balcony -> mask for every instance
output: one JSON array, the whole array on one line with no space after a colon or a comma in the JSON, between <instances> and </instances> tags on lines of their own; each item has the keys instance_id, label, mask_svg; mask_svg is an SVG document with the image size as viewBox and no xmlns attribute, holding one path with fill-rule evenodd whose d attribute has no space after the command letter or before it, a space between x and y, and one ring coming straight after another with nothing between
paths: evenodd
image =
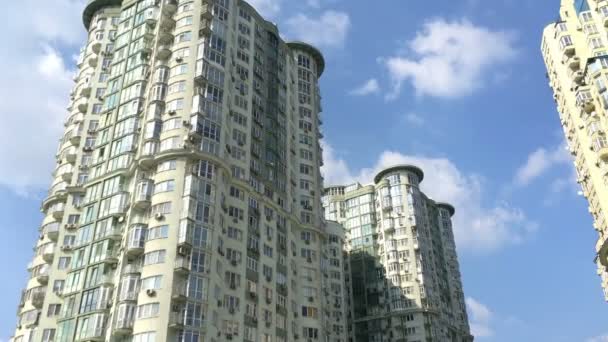
<instances>
[{"instance_id":1,"label":"balcony","mask_svg":"<svg viewBox=\"0 0 608 342\"><path fill-rule=\"evenodd\" d=\"M151 26L155 26L158 20L159 12L158 8L148 8L144 13L144 19L146 23L147 24Z\"/></svg>"},{"instance_id":2,"label":"balcony","mask_svg":"<svg viewBox=\"0 0 608 342\"><path fill-rule=\"evenodd\" d=\"M141 274L141 269L142 267L140 263L130 263L126 265L125 265L123 270L123 274Z\"/></svg>"},{"instance_id":3,"label":"balcony","mask_svg":"<svg viewBox=\"0 0 608 342\"><path fill-rule=\"evenodd\" d=\"M162 44L158 46L157 55L158 58L162 60L166 60L170 57L172 53L171 46L168 44Z\"/></svg>"},{"instance_id":4,"label":"balcony","mask_svg":"<svg viewBox=\"0 0 608 342\"><path fill-rule=\"evenodd\" d=\"M72 134L69 139L70 143L75 146L79 146L82 138L83 131L82 129L78 129L74 131L73 130Z\"/></svg>"},{"instance_id":5,"label":"balcony","mask_svg":"<svg viewBox=\"0 0 608 342\"><path fill-rule=\"evenodd\" d=\"M47 235L48 238L53 241L56 242L59 234L59 224L58 222L54 222L49 224L48 224L43 227L43 234Z\"/></svg>"},{"instance_id":6,"label":"balcony","mask_svg":"<svg viewBox=\"0 0 608 342\"><path fill-rule=\"evenodd\" d=\"M76 162L77 158L77 150L75 147L71 147L64 151L63 155L65 159L67 162L72 164Z\"/></svg>"},{"instance_id":7,"label":"balcony","mask_svg":"<svg viewBox=\"0 0 608 342\"><path fill-rule=\"evenodd\" d=\"M61 166L58 171L58 176L60 176L62 180L66 182L70 182L73 176L73 172L74 168L72 164L68 164Z\"/></svg>"},{"instance_id":8,"label":"balcony","mask_svg":"<svg viewBox=\"0 0 608 342\"><path fill-rule=\"evenodd\" d=\"M602 147L598 152L599 157L603 160L606 161L608 161L608 146L604 147Z\"/></svg>"},{"instance_id":9,"label":"balcony","mask_svg":"<svg viewBox=\"0 0 608 342\"><path fill-rule=\"evenodd\" d=\"M573 71L569 73L573 81L574 82L579 85L583 83L582 82L584 79L584 75L583 71L579 70L575 71Z\"/></svg>"},{"instance_id":10,"label":"balcony","mask_svg":"<svg viewBox=\"0 0 608 342\"><path fill-rule=\"evenodd\" d=\"M580 67L580 58L576 56L575 56L568 58L567 65L570 69L574 70L578 70Z\"/></svg>"},{"instance_id":11,"label":"balcony","mask_svg":"<svg viewBox=\"0 0 608 342\"><path fill-rule=\"evenodd\" d=\"M87 98L89 98L92 90L91 84L89 83L82 85L82 88L80 92L80 96Z\"/></svg>"},{"instance_id":12,"label":"balcony","mask_svg":"<svg viewBox=\"0 0 608 342\"><path fill-rule=\"evenodd\" d=\"M195 69L195 82L199 85L203 85L207 82L208 62L203 59L199 59L196 64ZM197 108L193 111L198 111L199 106L194 106L194 104L193 103L193 108ZM202 97L202 94L198 96ZM200 99L198 102L201 103Z\"/></svg>"},{"instance_id":13,"label":"balcony","mask_svg":"<svg viewBox=\"0 0 608 342\"><path fill-rule=\"evenodd\" d=\"M31 302L34 307L38 309L42 308L42 307L44 303L46 292L46 287L43 287L38 290L33 291L31 295Z\"/></svg>"},{"instance_id":14,"label":"balcony","mask_svg":"<svg viewBox=\"0 0 608 342\"><path fill-rule=\"evenodd\" d=\"M103 313L100 313L89 316L89 324L85 326L81 329L79 334L74 341L80 342L103 341L105 340L105 334L107 318L107 314Z\"/></svg>"},{"instance_id":15,"label":"balcony","mask_svg":"<svg viewBox=\"0 0 608 342\"><path fill-rule=\"evenodd\" d=\"M190 262L189 258L182 256L178 256L175 261L174 270L176 273L184 275L190 273L191 268L190 267Z\"/></svg>"},{"instance_id":16,"label":"balcony","mask_svg":"<svg viewBox=\"0 0 608 342\"><path fill-rule=\"evenodd\" d=\"M63 203L58 203L49 208L49 212L55 220L59 221L62 220L63 216L64 216L65 204Z\"/></svg>"},{"instance_id":17,"label":"balcony","mask_svg":"<svg viewBox=\"0 0 608 342\"><path fill-rule=\"evenodd\" d=\"M186 247L190 248L192 245L191 243L193 234L191 226L187 224L183 224L179 226L178 242L178 246L182 247Z\"/></svg>"},{"instance_id":18,"label":"balcony","mask_svg":"<svg viewBox=\"0 0 608 342\"><path fill-rule=\"evenodd\" d=\"M91 46L92 51L96 54L99 54L101 50L102 44L103 43L99 40L95 40Z\"/></svg>"},{"instance_id":19,"label":"balcony","mask_svg":"<svg viewBox=\"0 0 608 342\"><path fill-rule=\"evenodd\" d=\"M37 325L41 314L40 310L31 310L22 314L19 321L20 325L21 325L26 328L31 328Z\"/></svg>"},{"instance_id":20,"label":"balcony","mask_svg":"<svg viewBox=\"0 0 608 342\"><path fill-rule=\"evenodd\" d=\"M88 109L88 99L85 97L81 97L76 101L75 105L79 112L85 114L87 114L86 113Z\"/></svg>"},{"instance_id":21,"label":"balcony","mask_svg":"<svg viewBox=\"0 0 608 342\"><path fill-rule=\"evenodd\" d=\"M182 328L184 325L184 321L185 315L181 312L170 312L169 321L169 327L174 328Z\"/></svg>"},{"instance_id":22,"label":"balcony","mask_svg":"<svg viewBox=\"0 0 608 342\"><path fill-rule=\"evenodd\" d=\"M42 285L46 285L48 283L50 270L50 267L47 263L39 268L38 272L36 276L36 280Z\"/></svg>"},{"instance_id":23,"label":"balcony","mask_svg":"<svg viewBox=\"0 0 608 342\"><path fill-rule=\"evenodd\" d=\"M172 16L177 11L178 1L176 0L164 0L162 6L163 11L168 15Z\"/></svg>"},{"instance_id":24,"label":"balcony","mask_svg":"<svg viewBox=\"0 0 608 342\"><path fill-rule=\"evenodd\" d=\"M136 308L136 305L131 303L127 303L119 305L117 312L116 324L115 328L113 332L118 335L124 335L131 334L133 328Z\"/></svg>"},{"instance_id":25,"label":"balcony","mask_svg":"<svg viewBox=\"0 0 608 342\"><path fill-rule=\"evenodd\" d=\"M173 43L174 39L174 37L172 33L168 31L162 31L162 29L159 33L159 39L158 37L159 44L164 45L168 45Z\"/></svg>"},{"instance_id":26,"label":"balcony","mask_svg":"<svg viewBox=\"0 0 608 342\"><path fill-rule=\"evenodd\" d=\"M211 25L211 19L206 19L201 17L201 19L199 31L199 38L205 38L211 36L212 32Z\"/></svg>"},{"instance_id":27,"label":"balcony","mask_svg":"<svg viewBox=\"0 0 608 342\"><path fill-rule=\"evenodd\" d=\"M152 195L153 181L149 179L145 179L140 181L137 186L133 206L136 209L146 209L150 206L151 200Z\"/></svg>"},{"instance_id":28,"label":"balcony","mask_svg":"<svg viewBox=\"0 0 608 342\"><path fill-rule=\"evenodd\" d=\"M175 20L172 19L172 17L164 15L160 17L160 25L161 29L170 31L174 29L176 24Z\"/></svg>"},{"instance_id":29,"label":"balcony","mask_svg":"<svg viewBox=\"0 0 608 342\"><path fill-rule=\"evenodd\" d=\"M173 300L179 302L185 302L187 298L187 282L183 281L179 281L173 284L172 298Z\"/></svg>"},{"instance_id":30,"label":"balcony","mask_svg":"<svg viewBox=\"0 0 608 342\"><path fill-rule=\"evenodd\" d=\"M127 255L132 257L141 255L143 253L145 244L145 233L146 231L144 227L137 227L133 228L129 231L127 245Z\"/></svg>"},{"instance_id":31,"label":"balcony","mask_svg":"<svg viewBox=\"0 0 608 342\"><path fill-rule=\"evenodd\" d=\"M98 63L98 57L97 55L93 55L89 57L88 61L88 65L93 68L97 67Z\"/></svg>"},{"instance_id":32,"label":"balcony","mask_svg":"<svg viewBox=\"0 0 608 342\"><path fill-rule=\"evenodd\" d=\"M100 261L104 263L111 264L117 264L118 262L118 254L119 248L115 247L116 248L109 248L105 250L103 255L101 256Z\"/></svg>"},{"instance_id":33,"label":"balcony","mask_svg":"<svg viewBox=\"0 0 608 342\"><path fill-rule=\"evenodd\" d=\"M575 49L574 45L568 45L566 46L562 46L562 51L565 55L570 56L574 55L575 51Z\"/></svg>"}]
</instances>

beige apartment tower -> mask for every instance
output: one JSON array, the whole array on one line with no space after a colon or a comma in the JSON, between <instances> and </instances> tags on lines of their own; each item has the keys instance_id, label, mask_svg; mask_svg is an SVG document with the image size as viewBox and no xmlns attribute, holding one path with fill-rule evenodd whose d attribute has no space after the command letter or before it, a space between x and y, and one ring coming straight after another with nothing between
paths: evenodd
<instances>
[{"instance_id":1,"label":"beige apartment tower","mask_svg":"<svg viewBox=\"0 0 608 342\"><path fill-rule=\"evenodd\" d=\"M136 342L174 341L185 342L240 341L263 342L312 341L345 342L346 325L342 263L343 231L339 225L324 222L321 201L323 179L319 170L322 163L319 79L324 70L324 58L318 50L303 42L283 42L276 26L265 20L243 0L89 0L82 16L89 37L80 54L75 82L66 114L65 133L59 144L53 182L42 205L43 220L18 313L13 342L129 341Z\"/></svg>"},{"instance_id":2,"label":"beige apartment tower","mask_svg":"<svg viewBox=\"0 0 608 342\"><path fill-rule=\"evenodd\" d=\"M608 126L608 93L607 89L608 61L608 0L562 0L559 21L549 25L544 29L541 49L546 66L549 85L552 89L569 150L573 157L579 183L582 189L581 194L588 198L589 210L594 220L594 227L599 235L596 247L597 256L595 260L607 301L608 299L608 228L607 224L608 206L608 143L606 134Z\"/></svg>"},{"instance_id":3,"label":"beige apartment tower","mask_svg":"<svg viewBox=\"0 0 608 342\"><path fill-rule=\"evenodd\" d=\"M323 203L326 219L344 224L345 232L345 269L346 287L349 291L347 319L349 328L348 339L354 342L378 341L409 342L435 341L440 342L473 342L469 327L451 220L455 210L453 206L431 200L420 191L419 186L423 179L423 171L417 167L409 165L401 165L386 169L378 173L373 183L365 186L357 183L346 186L332 186L325 189Z\"/></svg>"}]
</instances>

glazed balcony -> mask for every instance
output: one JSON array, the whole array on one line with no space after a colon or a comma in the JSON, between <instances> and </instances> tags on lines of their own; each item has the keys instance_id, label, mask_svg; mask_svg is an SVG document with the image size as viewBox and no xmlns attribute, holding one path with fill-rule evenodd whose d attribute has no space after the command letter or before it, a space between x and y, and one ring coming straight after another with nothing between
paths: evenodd
<instances>
[{"instance_id":1,"label":"glazed balcony","mask_svg":"<svg viewBox=\"0 0 608 342\"><path fill-rule=\"evenodd\" d=\"M152 180L148 179L144 179L137 184L135 196L133 206L137 209L146 209L150 206L152 195L153 184L154 184Z\"/></svg>"},{"instance_id":2,"label":"glazed balcony","mask_svg":"<svg viewBox=\"0 0 608 342\"><path fill-rule=\"evenodd\" d=\"M190 262L189 258L184 256L178 256L175 261L174 269L176 273L181 274L187 274L189 273L191 269Z\"/></svg>"},{"instance_id":3,"label":"glazed balcony","mask_svg":"<svg viewBox=\"0 0 608 342\"><path fill-rule=\"evenodd\" d=\"M35 308L39 309L43 306L46 294L46 287L40 287L34 289L31 294L31 303Z\"/></svg>"},{"instance_id":4,"label":"glazed balcony","mask_svg":"<svg viewBox=\"0 0 608 342\"><path fill-rule=\"evenodd\" d=\"M80 113L86 113L88 109L88 99L85 97L80 97L80 98L76 100L74 104Z\"/></svg>"},{"instance_id":5,"label":"glazed balcony","mask_svg":"<svg viewBox=\"0 0 608 342\"><path fill-rule=\"evenodd\" d=\"M159 33L158 41L160 45L168 45L173 44L174 40L174 35L169 31L167 31L161 30Z\"/></svg>"},{"instance_id":6,"label":"glazed balcony","mask_svg":"<svg viewBox=\"0 0 608 342\"><path fill-rule=\"evenodd\" d=\"M169 321L169 327L174 328L180 328L184 326L185 316L183 312L170 312Z\"/></svg>"},{"instance_id":7,"label":"glazed balcony","mask_svg":"<svg viewBox=\"0 0 608 342\"><path fill-rule=\"evenodd\" d=\"M130 230L128 235L127 244L127 249L126 251L128 256L138 256L142 254L144 250L146 237L146 229L144 225L140 227L135 227Z\"/></svg>"},{"instance_id":8,"label":"glazed balcony","mask_svg":"<svg viewBox=\"0 0 608 342\"><path fill-rule=\"evenodd\" d=\"M56 245L55 243L50 243L43 246L40 254L43 260L48 263L52 263L52 262L54 258Z\"/></svg>"},{"instance_id":9,"label":"glazed balcony","mask_svg":"<svg viewBox=\"0 0 608 342\"><path fill-rule=\"evenodd\" d=\"M178 1L176 0L164 0L162 4L162 9L164 13L170 16L172 16L177 11Z\"/></svg>"},{"instance_id":10,"label":"glazed balcony","mask_svg":"<svg viewBox=\"0 0 608 342\"><path fill-rule=\"evenodd\" d=\"M99 59L97 55L91 55L88 59L88 65L93 68L96 68L98 64L98 61Z\"/></svg>"},{"instance_id":11,"label":"glazed balcony","mask_svg":"<svg viewBox=\"0 0 608 342\"><path fill-rule=\"evenodd\" d=\"M63 218L65 210L65 204L63 203L56 203L48 209L49 214L56 220L59 221Z\"/></svg>"},{"instance_id":12,"label":"glazed balcony","mask_svg":"<svg viewBox=\"0 0 608 342\"><path fill-rule=\"evenodd\" d=\"M171 45L169 44L161 44L158 46L157 53L157 57L161 60L166 60L171 56L172 52Z\"/></svg>"},{"instance_id":13,"label":"glazed balcony","mask_svg":"<svg viewBox=\"0 0 608 342\"><path fill-rule=\"evenodd\" d=\"M41 285L45 285L48 283L50 270L51 269L50 265L46 264L45 264L39 267L36 275L36 279Z\"/></svg>"},{"instance_id":14,"label":"glazed balcony","mask_svg":"<svg viewBox=\"0 0 608 342\"><path fill-rule=\"evenodd\" d=\"M174 29L176 24L175 20L172 19L172 17L166 15L162 15L160 18L160 25L161 29L170 31Z\"/></svg>"},{"instance_id":15,"label":"glazed balcony","mask_svg":"<svg viewBox=\"0 0 608 342\"><path fill-rule=\"evenodd\" d=\"M187 298L187 282L182 280L180 280L173 284L172 294L172 298L174 301L181 302L185 302Z\"/></svg>"},{"instance_id":16,"label":"glazed balcony","mask_svg":"<svg viewBox=\"0 0 608 342\"><path fill-rule=\"evenodd\" d=\"M119 305L117 312L116 325L113 333L120 335L124 335L131 334L133 327L135 318L136 306L134 303L124 303Z\"/></svg>"},{"instance_id":17,"label":"glazed balcony","mask_svg":"<svg viewBox=\"0 0 608 342\"><path fill-rule=\"evenodd\" d=\"M56 242L59 234L59 229L60 225L58 222L54 222L44 226L42 229L44 235L45 235L51 240L55 242Z\"/></svg>"},{"instance_id":18,"label":"glazed balcony","mask_svg":"<svg viewBox=\"0 0 608 342\"><path fill-rule=\"evenodd\" d=\"M59 176L64 182L68 182L69 183L72 179L74 172L74 166L71 164L63 164L57 171L57 176Z\"/></svg>"}]
</instances>

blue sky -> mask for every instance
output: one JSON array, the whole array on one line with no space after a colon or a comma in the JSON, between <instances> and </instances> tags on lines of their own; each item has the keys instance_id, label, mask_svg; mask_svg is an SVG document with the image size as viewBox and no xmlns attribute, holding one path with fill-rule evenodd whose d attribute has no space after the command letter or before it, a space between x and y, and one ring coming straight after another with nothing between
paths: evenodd
<instances>
[{"instance_id":1,"label":"blue sky","mask_svg":"<svg viewBox=\"0 0 608 342\"><path fill-rule=\"evenodd\" d=\"M385 0L372 2L356 0L257 0L251 2L279 24L286 37L310 41L324 52L328 65L321 81L323 98L325 174L328 183L368 181L377 169L399 162L413 162L424 168L427 175L422 189L436 199L453 203L456 207L455 228L471 324L478 341L546 341L593 342L608 341L608 305L604 300L593 260L596 235L583 197L578 196L570 160L565 152L558 119L539 52L541 29L558 16L558 0L453 0L423 1ZM0 129L0 214L3 219L0 258L5 261L5 279L0 296L0 341L10 335L14 329L16 307L41 218L39 205L50 176L57 139L61 131L75 55L84 37L80 16L83 1L61 0L24 0L5 4L5 13L31 13L31 19L20 15L0 21L2 30L19 34L4 36L6 47L0 55L6 81L0 87L0 111L6 121Z\"/></svg>"}]
</instances>

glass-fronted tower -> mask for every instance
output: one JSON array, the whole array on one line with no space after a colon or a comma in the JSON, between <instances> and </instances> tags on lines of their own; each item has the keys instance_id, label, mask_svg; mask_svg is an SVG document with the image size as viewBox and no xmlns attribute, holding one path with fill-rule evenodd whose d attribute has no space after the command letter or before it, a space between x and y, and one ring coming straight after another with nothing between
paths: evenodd
<instances>
[{"instance_id":1,"label":"glass-fronted tower","mask_svg":"<svg viewBox=\"0 0 608 342\"><path fill-rule=\"evenodd\" d=\"M236 0L90 0L83 13L88 39L81 52L62 139L59 145L53 183L41 208L44 216L18 313L18 322L13 341L240 341L340 341L346 326L334 321L337 300L330 290L330 275L341 267L333 267L330 253L343 241L328 233L321 207L322 178L319 169L322 162L319 79L325 66L321 52L304 42L283 42L275 25L263 19L247 2Z\"/></svg>"},{"instance_id":2,"label":"glass-fronted tower","mask_svg":"<svg viewBox=\"0 0 608 342\"><path fill-rule=\"evenodd\" d=\"M350 303L347 318L350 328L349 339L356 342L373 341L439 341L468 342L473 340L470 332L451 222L455 209L451 205L432 201L420 191L419 185L423 178L423 171L415 166L401 165L382 170L375 178L373 184L363 186L358 183L346 186L332 186L325 189L323 200L326 219L339 222L345 226L346 270L345 274Z\"/></svg>"}]
</instances>

